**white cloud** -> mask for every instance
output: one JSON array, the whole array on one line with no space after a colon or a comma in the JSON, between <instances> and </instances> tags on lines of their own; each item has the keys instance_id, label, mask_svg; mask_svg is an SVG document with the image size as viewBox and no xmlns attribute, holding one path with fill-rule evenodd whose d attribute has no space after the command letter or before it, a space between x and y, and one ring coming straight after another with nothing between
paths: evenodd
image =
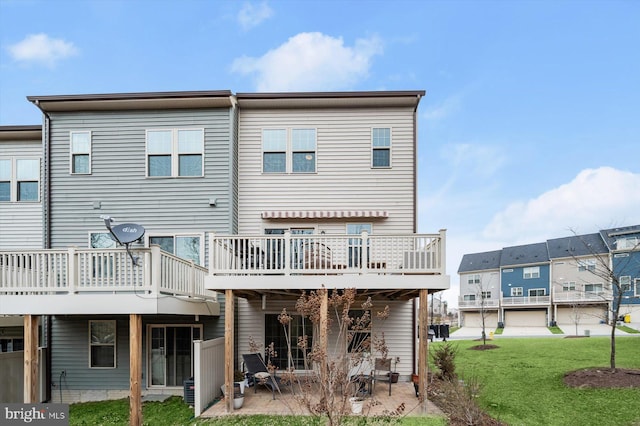
<instances>
[{"instance_id":1,"label":"white cloud","mask_svg":"<svg viewBox=\"0 0 640 426\"><path fill-rule=\"evenodd\" d=\"M8 50L13 59L19 62L42 64L49 67L54 67L58 61L77 54L78 50L73 43L60 39L50 38L47 34L41 33L28 35L25 39L13 45L8 46Z\"/></svg>"},{"instance_id":2,"label":"white cloud","mask_svg":"<svg viewBox=\"0 0 640 426\"><path fill-rule=\"evenodd\" d=\"M492 176L500 169L507 159L503 148L495 146L466 143L458 143L460 144L446 145L441 148L441 155L457 172L461 168L467 178L471 174L485 178Z\"/></svg>"},{"instance_id":3,"label":"white cloud","mask_svg":"<svg viewBox=\"0 0 640 426\"><path fill-rule=\"evenodd\" d=\"M451 115L457 112L461 107L462 100L462 96L458 94L447 97L443 102L438 105L432 106L427 107L423 115L425 119L431 122L435 122L443 120L447 118Z\"/></svg>"},{"instance_id":4,"label":"white cloud","mask_svg":"<svg viewBox=\"0 0 640 426\"><path fill-rule=\"evenodd\" d=\"M235 60L232 66L232 71L255 76L257 90L266 92L281 91L306 91L321 90L328 91L345 89L367 76L373 55L382 54L382 43L376 36L366 39L358 39L352 47L345 46L342 38L336 38L315 32L313 33L300 33L290 38L287 42L258 58L242 57Z\"/></svg>"},{"instance_id":5,"label":"white cloud","mask_svg":"<svg viewBox=\"0 0 640 426\"><path fill-rule=\"evenodd\" d=\"M587 233L614 226L632 225L640 223L640 174L623 171L608 167L602 167L597 169L587 169L582 171L570 182L546 192L534 199L513 203L496 215L483 231L484 236L490 239L509 240L516 244L544 241L549 238L566 236L573 230L579 233Z\"/></svg>"},{"instance_id":6,"label":"white cloud","mask_svg":"<svg viewBox=\"0 0 640 426\"><path fill-rule=\"evenodd\" d=\"M258 4L245 3L239 12L237 18L239 23L244 30L248 30L258 25L273 15L273 10L268 5L266 1Z\"/></svg>"}]
</instances>

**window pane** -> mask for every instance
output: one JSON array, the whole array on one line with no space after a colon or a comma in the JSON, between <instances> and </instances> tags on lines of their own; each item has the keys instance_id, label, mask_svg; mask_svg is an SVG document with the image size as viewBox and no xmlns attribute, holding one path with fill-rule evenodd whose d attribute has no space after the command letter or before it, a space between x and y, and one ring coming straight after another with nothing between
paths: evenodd
<instances>
[{"instance_id":1,"label":"window pane","mask_svg":"<svg viewBox=\"0 0 640 426\"><path fill-rule=\"evenodd\" d=\"M266 153L265 151L263 162L263 172L269 172L284 173L286 170L286 153Z\"/></svg>"},{"instance_id":2,"label":"window pane","mask_svg":"<svg viewBox=\"0 0 640 426\"><path fill-rule=\"evenodd\" d=\"M10 201L10 183L8 182L0 182L0 201Z\"/></svg>"},{"instance_id":3,"label":"window pane","mask_svg":"<svg viewBox=\"0 0 640 426\"><path fill-rule=\"evenodd\" d=\"M299 172L297 173L308 172L315 172L315 153L293 153L293 172Z\"/></svg>"},{"instance_id":4,"label":"window pane","mask_svg":"<svg viewBox=\"0 0 640 426\"><path fill-rule=\"evenodd\" d=\"M11 160L7 159L4 159L0 160L0 180L5 181L9 181L11 178Z\"/></svg>"},{"instance_id":5,"label":"window pane","mask_svg":"<svg viewBox=\"0 0 640 426\"><path fill-rule=\"evenodd\" d=\"M162 154L171 153L172 149L171 150L172 131L148 131L147 134L147 154Z\"/></svg>"},{"instance_id":6,"label":"window pane","mask_svg":"<svg viewBox=\"0 0 640 426\"><path fill-rule=\"evenodd\" d=\"M187 155L184 154L179 156L179 176L202 176L202 159L201 155L197 154L193 154Z\"/></svg>"},{"instance_id":7,"label":"window pane","mask_svg":"<svg viewBox=\"0 0 640 426\"><path fill-rule=\"evenodd\" d=\"M160 246L161 250L162 250L169 253L174 253L174 248L173 237L150 237L149 242L149 244L155 244Z\"/></svg>"},{"instance_id":8,"label":"window pane","mask_svg":"<svg viewBox=\"0 0 640 426\"><path fill-rule=\"evenodd\" d=\"M149 176L171 176L171 155L154 155L149 157Z\"/></svg>"},{"instance_id":9,"label":"window pane","mask_svg":"<svg viewBox=\"0 0 640 426\"><path fill-rule=\"evenodd\" d=\"M18 182L18 201L38 201L38 182Z\"/></svg>"},{"instance_id":10,"label":"window pane","mask_svg":"<svg viewBox=\"0 0 640 426\"><path fill-rule=\"evenodd\" d=\"M286 130L282 129L264 129L263 132L263 151L286 151Z\"/></svg>"},{"instance_id":11,"label":"window pane","mask_svg":"<svg viewBox=\"0 0 640 426\"><path fill-rule=\"evenodd\" d=\"M197 264L201 263L200 262L200 237L176 237L176 255L187 260L191 260Z\"/></svg>"},{"instance_id":12,"label":"window pane","mask_svg":"<svg viewBox=\"0 0 640 426\"><path fill-rule=\"evenodd\" d=\"M373 149L373 167L390 167L390 151L387 149Z\"/></svg>"},{"instance_id":13,"label":"window pane","mask_svg":"<svg viewBox=\"0 0 640 426\"><path fill-rule=\"evenodd\" d=\"M179 130L178 133L178 153L202 153L203 132L202 130Z\"/></svg>"},{"instance_id":14,"label":"window pane","mask_svg":"<svg viewBox=\"0 0 640 426\"><path fill-rule=\"evenodd\" d=\"M292 129L292 151L315 151L316 147L315 129Z\"/></svg>"},{"instance_id":15,"label":"window pane","mask_svg":"<svg viewBox=\"0 0 640 426\"><path fill-rule=\"evenodd\" d=\"M90 153L90 132L82 132L80 133L71 133L71 145L72 153Z\"/></svg>"},{"instance_id":16,"label":"window pane","mask_svg":"<svg viewBox=\"0 0 640 426\"><path fill-rule=\"evenodd\" d=\"M373 147L390 147L390 128L373 128Z\"/></svg>"},{"instance_id":17,"label":"window pane","mask_svg":"<svg viewBox=\"0 0 640 426\"><path fill-rule=\"evenodd\" d=\"M72 173L77 173L81 174L85 173L89 173L89 155L85 154L81 155L77 154L73 156L73 168Z\"/></svg>"},{"instance_id":18,"label":"window pane","mask_svg":"<svg viewBox=\"0 0 640 426\"><path fill-rule=\"evenodd\" d=\"M16 161L17 174L16 175L18 180L39 180L39 174L40 170L39 165L39 159L20 159Z\"/></svg>"},{"instance_id":19,"label":"window pane","mask_svg":"<svg viewBox=\"0 0 640 426\"><path fill-rule=\"evenodd\" d=\"M114 355L115 347L110 345L108 346L91 346L91 367L114 367Z\"/></svg>"}]
</instances>

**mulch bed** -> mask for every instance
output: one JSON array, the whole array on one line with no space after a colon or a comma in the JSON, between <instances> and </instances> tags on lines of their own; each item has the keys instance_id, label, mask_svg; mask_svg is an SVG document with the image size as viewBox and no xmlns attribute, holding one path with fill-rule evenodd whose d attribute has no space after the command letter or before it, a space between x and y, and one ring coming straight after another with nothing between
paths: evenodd
<instances>
[{"instance_id":1,"label":"mulch bed","mask_svg":"<svg viewBox=\"0 0 640 426\"><path fill-rule=\"evenodd\" d=\"M567 373L564 377L564 382L568 387L585 388L640 388L640 370L628 369L615 369L615 371L608 368L588 368Z\"/></svg>"},{"instance_id":2,"label":"mulch bed","mask_svg":"<svg viewBox=\"0 0 640 426\"><path fill-rule=\"evenodd\" d=\"M483 345L478 345L467 348L470 350L478 350L478 351L495 349L499 348L499 346L491 344L487 344Z\"/></svg>"}]
</instances>

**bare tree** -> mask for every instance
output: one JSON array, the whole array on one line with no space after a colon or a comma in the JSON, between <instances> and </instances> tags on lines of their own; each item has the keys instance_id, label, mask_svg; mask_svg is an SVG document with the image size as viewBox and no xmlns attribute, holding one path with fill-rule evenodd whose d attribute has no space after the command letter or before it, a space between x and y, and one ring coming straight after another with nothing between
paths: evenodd
<instances>
[{"instance_id":1,"label":"bare tree","mask_svg":"<svg viewBox=\"0 0 640 426\"><path fill-rule=\"evenodd\" d=\"M493 296L493 287L491 283L493 275L492 275L488 283L484 284L481 277L480 282L476 283L476 296L479 300L479 304L481 319L482 335L483 345L486 345L486 325L487 319L491 314L488 308L488 304L487 300L491 300Z\"/></svg>"},{"instance_id":2,"label":"bare tree","mask_svg":"<svg viewBox=\"0 0 640 426\"><path fill-rule=\"evenodd\" d=\"M610 369L616 370L616 346L615 333L621 306L626 289L621 282L621 278L636 265L631 263L635 257L629 256L623 257L624 260L620 261L616 266L608 254L596 253L592 246L580 236L576 235L590 254L595 260L596 264L594 268L586 269L593 275L599 278L611 286L613 299L611 305L611 315L608 320L611 329L610 338ZM640 250L640 242L627 249L630 253ZM574 255L574 260L578 265L583 261Z\"/></svg>"},{"instance_id":3,"label":"bare tree","mask_svg":"<svg viewBox=\"0 0 640 426\"><path fill-rule=\"evenodd\" d=\"M577 303L573 303L571 306L571 318L574 324L575 328L575 334L577 337L578 333L578 327L583 314L581 305Z\"/></svg>"}]
</instances>

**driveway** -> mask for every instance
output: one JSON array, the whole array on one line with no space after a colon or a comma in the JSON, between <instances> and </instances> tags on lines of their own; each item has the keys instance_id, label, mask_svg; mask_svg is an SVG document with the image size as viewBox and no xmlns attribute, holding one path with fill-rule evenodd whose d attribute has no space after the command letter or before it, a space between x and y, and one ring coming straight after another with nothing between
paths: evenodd
<instances>
[{"instance_id":1,"label":"driveway","mask_svg":"<svg viewBox=\"0 0 640 426\"><path fill-rule=\"evenodd\" d=\"M611 336L611 326L604 324L578 324L578 331L577 335L583 336L587 334L587 329L590 336ZM576 335L576 328L575 324L558 324L558 327L564 331L565 335ZM616 330L616 335L630 335L620 330Z\"/></svg>"},{"instance_id":2,"label":"driveway","mask_svg":"<svg viewBox=\"0 0 640 426\"><path fill-rule=\"evenodd\" d=\"M506 326L503 331L501 336L508 337L522 336L533 337L548 336L552 335L552 334L547 327L525 326L517 326L510 327Z\"/></svg>"}]
</instances>

